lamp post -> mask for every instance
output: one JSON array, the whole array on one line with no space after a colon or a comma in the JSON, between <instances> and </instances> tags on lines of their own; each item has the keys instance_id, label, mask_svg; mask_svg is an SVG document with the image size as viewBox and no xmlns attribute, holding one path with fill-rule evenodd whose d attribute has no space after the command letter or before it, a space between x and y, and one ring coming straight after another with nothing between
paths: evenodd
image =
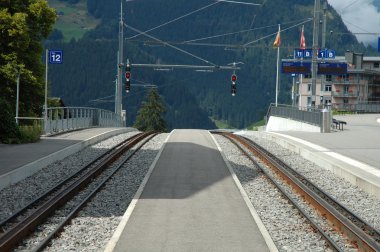
<instances>
[{"instance_id":1,"label":"lamp post","mask_svg":"<svg viewBox=\"0 0 380 252\"><path fill-rule=\"evenodd\" d=\"M15 118L16 120L16 124L18 125L19 109L19 94L20 78L20 73L18 68L16 68L17 77L16 81L17 85L16 104L16 114Z\"/></svg>"},{"instance_id":2,"label":"lamp post","mask_svg":"<svg viewBox=\"0 0 380 252\"><path fill-rule=\"evenodd\" d=\"M48 83L48 51L50 50L46 49L45 54L45 92L44 109L44 127L45 133L47 130L47 105L47 99L48 91L47 93Z\"/></svg>"},{"instance_id":3,"label":"lamp post","mask_svg":"<svg viewBox=\"0 0 380 252\"><path fill-rule=\"evenodd\" d=\"M316 86L317 72L318 60L317 56L318 52L319 29L319 24L320 0L315 0L314 13L314 18L313 16L314 21L313 34L313 43L312 48L313 52L312 57L312 84L311 88L312 94L311 106L315 108L316 102Z\"/></svg>"}]
</instances>

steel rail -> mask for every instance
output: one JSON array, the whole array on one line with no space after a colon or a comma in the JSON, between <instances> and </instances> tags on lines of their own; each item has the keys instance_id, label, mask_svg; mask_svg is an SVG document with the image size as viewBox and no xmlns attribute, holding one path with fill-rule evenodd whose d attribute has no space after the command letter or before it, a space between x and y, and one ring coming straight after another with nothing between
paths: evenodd
<instances>
[{"instance_id":1,"label":"steel rail","mask_svg":"<svg viewBox=\"0 0 380 252\"><path fill-rule=\"evenodd\" d=\"M149 141L159 133L153 133L146 138L141 144L126 157L125 157L121 163L117 165L117 167L113 169L112 173L111 173L94 189L89 193L87 197L80 202L65 218L41 243L39 243L37 247L32 250L32 252L37 252L41 251L48 246L51 240L59 235L59 234L63 229L72 219L76 217L79 211L83 209L90 200L97 194L114 175L118 171L123 167L125 163L129 160Z\"/></svg>"},{"instance_id":2,"label":"steel rail","mask_svg":"<svg viewBox=\"0 0 380 252\"><path fill-rule=\"evenodd\" d=\"M97 164L95 168L90 170L81 177L63 189L56 195L45 202L40 206L30 215L14 226L9 230L6 231L0 238L0 251L10 251L33 231L40 223L51 215L58 208L62 206L76 195L80 190L84 188L96 177L100 174L111 164L124 153L146 137L153 133L151 132L146 132L121 146L110 153L113 153Z\"/></svg>"},{"instance_id":3,"label":"steel rail","mask_svg":"<svg viewBox=\"0 0 380 252\"><path fill-rule=\"evenodd\" d=\"M62 181L52 188L47 191L37 198L32 200L23 207L18 210L10 216L0 222L0 234L4 233L7 228L4 226L10 225L10 223L16 222L17 218L26 213L28 210L36 208L36 206L41 205L41 202L58 191L66 184L70 181L95 164L95 163L104 158L116 149L139 136L144 133L139 133L135 135L126 139L93 160L89 162L81 168L78 171Z\"/></svg>"},{"instance_id":4,"label":"steel rail","mask_svg":"<svg viewBox=\"0 0 380 252\"><path fill-rule=\"evenodd\" d=\"M249 139L239 136L227 133L251 151L280 176L284 180L289 184L310 203L315 207L317 211L333 225L334 229L338 230L346 235L350 240L353 245L363 251L380 251L380 236L379 231L374 228L369 224L353 213L325 192L319 188L306 178L297 172L274 155L256 143Z\"/></svg>"},{"instance_id":5,"label":"steel rail","mask_svg":"<svg viewBox=\"0 0 380 252\"><path fill-rule=\"evenodd\" d=\"M310 216L307 212L303 210L299 204L286 192L280 184L276 182L268 172L262 168L260 164L244 149L240 146L237 140L233 138L228 134L220 132L212 132L215 134L221 135L227 139L237 147L253 164L259 168L261 172L265 174L265 175L269 180L284 196L291 204L295 206L300 213L304 216L314 230L320 234L327 243L327 244L332 250L340 252L343 252L337 244L337 243L332 240L329 236Z\"/></svg>"}]
</instances>

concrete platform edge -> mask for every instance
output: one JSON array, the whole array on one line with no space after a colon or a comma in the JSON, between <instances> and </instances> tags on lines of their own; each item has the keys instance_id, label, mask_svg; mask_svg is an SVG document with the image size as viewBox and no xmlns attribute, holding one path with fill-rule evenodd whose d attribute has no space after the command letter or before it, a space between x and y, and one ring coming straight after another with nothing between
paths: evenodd
<instances>
[{"instance_id":1,"label":"concrete platform edge","mask_svg":"<svg viewBox=\"0 0 380 252\"><path fill-rule=\"evenodd\" d=\"M309 146L312 150L309 149L300 142L295 142L295 137L290 138L289 136L283 134L271 132L273 133L264 133L266 137L283 147L297 153L304 158L320 166L321 167L330 171L354 185L371 195L375 196L376 198L380 199L380 178L373 175L359 167L338 159L340 157L350 160L350 158L344 156L333 152L326 152ZM362 164L364 165L370 168L370 165ZM310 144L311 146L316 145L311 143ZM319 148L323 149L325 148L321 147ZM360 163L359 161L354 163ZM302 140L304 142L308 142L303 140Z\"/></svg>"},{"instance_id":2,"label":"concrete platform edge","mask_svg":"<svg viewBox=\"0 0 380 252\"><path fill-rule=\"evenodd\" d=\"M228 168L236 185L240 192L250 212L260 231L270 251L274 252L278 252L278 250L270 235L262 221L245 191L235 173L229 162L225 156L221 148L212 134L209 132L222 157Z\"/></svg>"},{"instance_id":3,"label":"concrete platform edge","mask_svg":"<svg viewBox=\"0 0 380 252\"><path fill-rule=\"evenodd\" d=\"M134 209L137 204L140 197L150 177L157 162L160 157L163 150L165 146L173 132L174 131L172 131L165 140L162 146L156 156L148 171L143 180L132 200L130 203L119 224L108 243L107 244L104 250L104 252L112 252L115 248L128 221L132 214Z\"/></svg>"},{"instance_id":4,"label":"concrete platform edge","mask_svg":"<svg viewBox=\"0 0 380 252\"><path fill-rule=\"evenodd\" d=\"M131 131L131 128L121 129L111 130L107 132L97 135L68 147L32 162L16 169L10 172L0 176L0 190L11 185L16 183L30 176L41 169L47 166L56 161L64 159L68 156L73 154L88 146L96 143L105 139L113 136Z\"/></svg>"}]
</instances>

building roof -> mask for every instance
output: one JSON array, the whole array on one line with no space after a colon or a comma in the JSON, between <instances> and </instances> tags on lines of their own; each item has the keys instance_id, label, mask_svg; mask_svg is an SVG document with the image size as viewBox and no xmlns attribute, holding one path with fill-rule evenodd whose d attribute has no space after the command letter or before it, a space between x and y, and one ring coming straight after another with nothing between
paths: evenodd
<instances>
[{"instance_id":1,"label":"building roof","mask_svg":"<svg viewBox=\"0 0 380 252\"><path fill-rule=\"evenodd\" d=\"M376 61L380 62L380 56L364 56L363 59L363 61Z\"/></svg>"}]
</instances>

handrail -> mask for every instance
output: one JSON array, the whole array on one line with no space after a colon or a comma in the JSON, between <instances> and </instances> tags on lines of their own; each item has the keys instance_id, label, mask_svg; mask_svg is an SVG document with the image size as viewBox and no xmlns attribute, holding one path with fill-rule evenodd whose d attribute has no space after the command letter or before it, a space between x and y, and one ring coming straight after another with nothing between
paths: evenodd
<instances>
[{"instance_id":1,"label":"handrail","mask_svg":"<svg viewBox=\"0 0 380 252\"><path fill-rule=\"evenodd\" d=\"M323 122L322 121L321 110L319 109L308 107L297 107L289 105L281 104L276 105L272 103L269 107L267 113L266 118L268 121L270 116L276 116L284 118L286 118L298 121L321 127Z\"/></svg>"},{"instance_id":2,"label":"handrail","mask_svg":"<svg viewBox=\"0 0 380 252\"><path fill-rule=\"evenodd\" d=\"M125 122L123 118L119 115L111 111L96 108L80 107L51 107L47 109L47 119L44 123L44 134L52 134L72 130L94 127L121 127L125 126Z\"/></svg>"}]
</instances>

